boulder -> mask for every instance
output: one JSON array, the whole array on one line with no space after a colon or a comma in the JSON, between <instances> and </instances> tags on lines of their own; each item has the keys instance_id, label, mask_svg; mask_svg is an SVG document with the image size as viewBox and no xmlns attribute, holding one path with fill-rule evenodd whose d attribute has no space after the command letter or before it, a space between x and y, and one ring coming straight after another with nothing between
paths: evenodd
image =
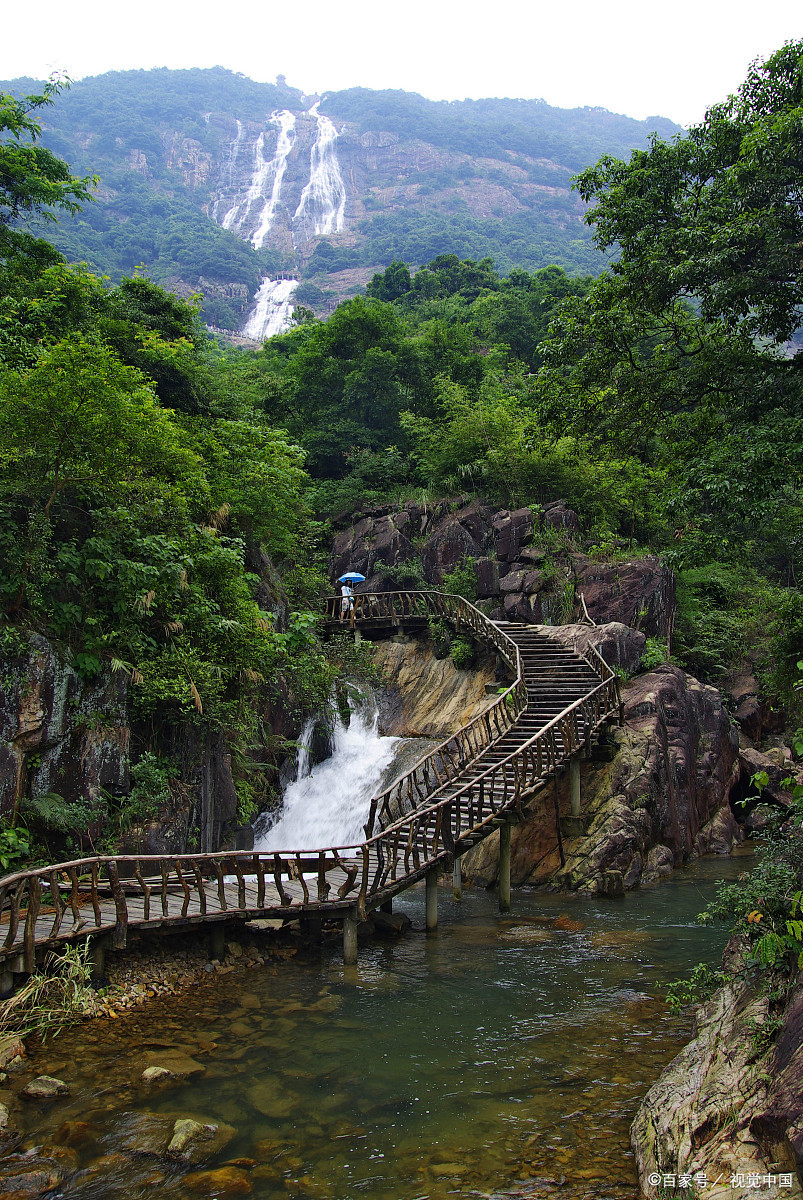
<instances>
[{"instance_id":1,"label":"boulder","mask_svg":"<svg viewBox=\"0 0 803 1200\"><path fill-rule=\"evenodd\" d=\"M563 529L573 533L580 531L580 521L577 513L567 506L564 501L559 500L545 506L541 520L542 528Z\"/></svg>"},{"instance_id":2,"label":"boulder","mask_svg":"<svg viewBox=\"0 0 803 1200\"><path fill-rule=\"evenodd\" d=\"M70 1087L61 1080L47 1075L42 1075L30 1081L21 1091L21 1095L27 1099L42 1100L51 1100L70 1095Z\"/></svg>"},{"instance_id":3,"label":"boulder","mask_svg":"<svg viewBox=\"0 0 803 1200\"><path fill-rule=\"evenodd\" d=\"M675 1173L706 1173L710 1181L721 1179L721 1184L705 1193L719 1200L740 1200L758 1193L747 1185L730 1188L730 1174L771 1176L775 1183L761 1188L761 1197L802 1196L797 1175L803 1165L803 987L798 979L787 1004L780 1034L769 1054L762 1054L755 1035L768 1018L768 1000L758 985L736 978L697 1011L695 1037L668 1066L643 1100L630 1131L644 1196L656 1198L663 1193L649 1179L666 1171L668 1163ZM788 1184L781 1184L780 1173L788 1174Z\"/></svg>"},{"instance_id":4,"label":"boulder","mask_svg":"<svg viewBox=\"0 0 803 1200\"><path fill-rule=\"evenodd\" d=\"M501 562L515 560L521 547L532 538L534 526L532 512L528 507L512 511L504 509L495 513L491 519L496 555Z\"/></svg>"},{"instance_id":5,"label":"boulder","mask_svg":"<svg viewBox=\"0 0 803 1200\"><path fill-rule=\"evenodd\" d=\"M208 1160L221 1152L236 1137L236 1130L231 1126L221 1122L202 1122L189 1118L182 1118L175 1121L171 1137L166 1150L167 1155L190 1165L197 1165Z\"/></svg>"},{"instance_id":6,"label":"boulder","mask_svg":"<svg viewBox=\"0 0 803 1200\"><path fill-rule=\"evenodd\" d=\"M572 555L572 562L575 578L576 593L582 594L590 617L598 623L615 621L639 629L647 635L665 637L669 630L675 606L675 574L654 555L628 562L611 564L599 563L581 555Z\"/></svg>"},{"instance_id":7,"label":"boulder","mask_svg":"<svg viewBox=\"0 0 803 1200\"><path fill-rule=\"evenodd\" d=\"M525 808L526 817L512 832L511 867L513 884L545 884L551 887L608 894L615 879L609 872L620 872L625 890L652 880L701 853L726 851L743 836L730 811L729 794L739 776L737 739L717 691L698 682L676 667L665 665L623 687L626 727L611 729L608 737L618 751L609 762L598 758L581 762L582 833L564 836L565 865L560 864L551 785L539 791ZM498 872L498 838L495 833L464 856L464 873L482 884L494 883ZM567 770L559 778L558 800L562 819L572 815Z\"/></svg>"}]
</instances>

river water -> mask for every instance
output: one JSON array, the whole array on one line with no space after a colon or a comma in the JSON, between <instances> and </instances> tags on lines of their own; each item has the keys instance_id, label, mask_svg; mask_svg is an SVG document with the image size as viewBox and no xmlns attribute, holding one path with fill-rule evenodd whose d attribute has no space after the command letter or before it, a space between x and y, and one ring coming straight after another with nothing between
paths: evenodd
<instances>
[{"instance_id":1,"label":"river water","mask_svg":"<svg viewBox=\"0 0 803 1200\"><path fill-rule=\"evenodd\" d=\"M743 850L732 858L701 860L660 884L615 900L514 891L512 915L499 915L495 893L468 889L459 903L442 887L438 932L423 933L423 889L412 889L394 904L412 918L413 928L399 940L374 940L362 947L357 968L344 969L339 936L299 950L294 958L223 977L212 975L188 995L162 998L116 1022L96 1022L69 1032L34 1055L30 1071L54 1073L72 1085L72 1096L48 1107L26 1107L27 1147L68 1142L81 1170L54 1195L85 1200L136 1200L248 1194L260 1200L441 1200L498 1195L634 1200L638 1193L627 1131L640 1098L689 1036L688 1020L671 1017L660 998L661 986L703 958L713 963L721 952L726 934L695 922L719 879L731 879L748 865ZM238 1133L212 1167L234 1162L227 1191L220 1176L190 1174L133 1150L146 1114L229 1123ZM204 1068L190 1080L150 1093L138 1082L144 1063L178 1047Z\"/></svg>"}]
</instances>

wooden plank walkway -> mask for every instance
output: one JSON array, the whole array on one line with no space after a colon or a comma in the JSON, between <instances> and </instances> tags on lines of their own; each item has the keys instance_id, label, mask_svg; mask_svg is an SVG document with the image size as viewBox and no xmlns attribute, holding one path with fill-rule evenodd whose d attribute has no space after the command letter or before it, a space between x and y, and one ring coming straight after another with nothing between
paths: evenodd
<instances>
[{"instance_id":1,"label":"wooden plank walkway","mask_svg":"<svg viewBox=\"0 0 803 1200\"><path fill-rule=\"evenodd\" d=\"M473 845L501 827L509 839L510 822L522 815L522 805L571 757L578 754L601 724L621 714L618 687L613 673L593 650L587 658L565 648L543 627L494 623L464 599L435 592L397 592L358 597L348 625L369 632L436 615L495 649L508 668L512 681L484 712L427 755L370 803L364 841L355 846L299 849L281 853L231 852L161 856L98 856L21 872L0 879L0 970L32 971L44 952L66 942L105 936L119 949L126 945L129 929L180 928L235 919L309 917L339 919L353 935L358 920L426 876L430 883ZM327 604L327 625L339 628L339 597Z\"/></svg>"}]
</instances>

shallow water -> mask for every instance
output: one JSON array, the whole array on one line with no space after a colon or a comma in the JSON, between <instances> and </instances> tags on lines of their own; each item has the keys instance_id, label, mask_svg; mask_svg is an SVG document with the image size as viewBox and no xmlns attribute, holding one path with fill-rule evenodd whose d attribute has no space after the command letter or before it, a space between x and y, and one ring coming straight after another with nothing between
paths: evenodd
<instances>
[{"instance_id":1,"label":"shallow water","mask_svg":"<svg viewBox=\"0 0 803 1200\"><path fill-rule=\"evenodd\" d=\"M92 1024L68 1033L35 1055L28 1073L53 1073L71 1084L73 1095L47 1108L27 1107L28 1146L68 1140L82 1170L55 1194L82 1200L107 1200L230 1194L153 1158L121 1151L145 1112L231 1124L238 1134L214 1165L243 1158L234 1176L255 1198L433 1200L503 1192L531 1196L635 1198L638 1194L627 1132L638 1101L689 1035L688 1021L670 1017L658 997L661 983L682 974L700 959L717 960L726 934L694 922L718 879L732 878L747 865L743 855L700 861L661 884L615 900L514 892L512 915L498 915L495 894L468 888L459 904L442 888L439 931L430 937L413 929L397 942L376 940L361 948L359 966L343 969L339 937L281 964L212 979L187 996L159 1000L120 1022ZM143 1067L178 1044L205 1068L190 1081L149 1093L138 1081ZM395 904L423 926L423 891L415 888Z\"/></svg>"}]
</instances>

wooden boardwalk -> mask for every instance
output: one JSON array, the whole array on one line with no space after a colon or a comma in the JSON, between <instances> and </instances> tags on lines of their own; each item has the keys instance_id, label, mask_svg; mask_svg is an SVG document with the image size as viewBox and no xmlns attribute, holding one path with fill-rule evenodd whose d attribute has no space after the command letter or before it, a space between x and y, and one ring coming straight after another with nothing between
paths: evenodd
<instances>
[{"instance_id":1,"label":"wooden boardwalk","mask_svg":"<svg viewBox=\"0 0 803 1200\"><path fill-rule=\"evenodd\" d=\"M436 615L495 650L510 679L485 711L436 748L370 803L364 840L353 846L297 849L272 854L249 851L161 856L99 856L23 871L0 879L0 972L34 970L37 959L63 943L101 937L117 948L125 947L130 929L184 928L236 919L307 917L343 920L345 960L355 961L357 921L421 879L427 879L427 922L432 926L437 876L452 867L458 880L461 854L497 829L502 829L500 895L509 897L510 826L522 815L522 805L569 760L575 761L601 723L621 715L616 677L598 655L581 656L550 637L548 628L493 622L464 599L435 592L397 592L359 596L348 627L370 633L419 624ZM327 626L339 628L339 597L327 604Z\"/></svg>"}]
</instances>

